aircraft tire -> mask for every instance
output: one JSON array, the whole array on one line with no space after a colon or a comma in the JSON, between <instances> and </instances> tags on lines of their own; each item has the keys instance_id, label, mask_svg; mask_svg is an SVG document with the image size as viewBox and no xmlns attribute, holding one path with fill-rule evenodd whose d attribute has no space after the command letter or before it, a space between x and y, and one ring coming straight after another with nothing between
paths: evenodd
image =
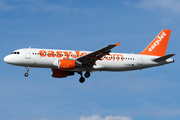
<instances>
[{"instance_id":1,"label":"aircraft tire","mask_svg":"<svg viewBox=\"0 0 180 120\"><path fill-rule=\"evenodd\" d=\"M83 75L87 78L91 77L90 76L90 72L87 72Z\"/></svg>"},{"instance_id":2,"label":"aircraft tire","mask_svg":"<svg viewBox=\"0 0 180 120\"><path fill-rule=\"evenodd\" d=\"M26 73L24 75L25 77L29 77L27 76L30 74Z\"/></svg>"},{"instance_id":3,"label":"aircraft tire","mask_svg":"<svg viewBox=\"0 0 180 120\"><path fill-rule=\"evenodd\" d=\"M83 78L82 76L79 80L80 83L83 83L85 80L84 76Z\"/></svg>"}]
</instances>

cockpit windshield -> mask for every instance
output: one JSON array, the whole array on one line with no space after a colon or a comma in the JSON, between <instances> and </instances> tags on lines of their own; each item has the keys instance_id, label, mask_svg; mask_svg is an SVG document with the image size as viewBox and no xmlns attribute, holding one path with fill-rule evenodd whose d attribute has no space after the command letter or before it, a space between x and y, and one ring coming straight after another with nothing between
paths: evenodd
<instances>
[{"instance_id":1,"label":"cockpit windshield","mask_svg":"<svg viewBox=\"0 0 180 120\"><path fill-rule=\"evenodd\" d=\"M14 52L10 53L12 54L20 54L20 52L16 51Z\"/></svg>"}]
</instances>

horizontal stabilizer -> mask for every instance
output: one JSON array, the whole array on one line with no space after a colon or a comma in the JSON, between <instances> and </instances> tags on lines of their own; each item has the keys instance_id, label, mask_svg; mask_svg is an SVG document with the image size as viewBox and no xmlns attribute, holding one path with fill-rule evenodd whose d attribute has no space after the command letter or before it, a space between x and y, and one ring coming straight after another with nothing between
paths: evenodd
<instances>
[{"instance_id":1,"label":"horizontal stabilizer","mask_svg":"<svg viewBox=\"0 0 180 120\"><path fill-rule=\"evenodd\" d=\"M164 61L170 58L176 54L168 54L170 55L165 55L165 56L154 59L153 61L157 62Z\"/></svg>"}]
</instances>

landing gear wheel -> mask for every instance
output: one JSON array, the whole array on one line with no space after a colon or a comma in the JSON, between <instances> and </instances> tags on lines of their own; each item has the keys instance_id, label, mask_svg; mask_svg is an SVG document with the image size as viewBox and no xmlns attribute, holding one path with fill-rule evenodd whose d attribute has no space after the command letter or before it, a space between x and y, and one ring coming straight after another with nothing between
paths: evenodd
<instances>
[{"instance_id":1,"label":"landing gear wheel","mask_svg":"<svg viewBox=\"0 0 180 120\"><path fill-rule=\"evenodd\" d=\"M26 73L23 75L26 77L28 77L29 73L28 75L29 69L29 67L26 67Z\"/></svg>"},{"instance_id":2,"label":"landing gear wheel","mask_svg":"<svg viewBox=\"0 0 180 120\"><path fill-rule=\"evenodd\" d=\"M79 80L80 83L83 83L85 80L84 76L83 78L82 76Z\"/></svg>"},{"instance_id":3,"label":"landing gear wheel","mask_svg":"<svg viewBox=\"0 0 180 120\"><path fill-rule=\"evenodd\" d=\"M90 76L90 72L87 72L83 75L87 78L91 77Z\"/></svg>"},{"instance_id":4,"label":"landing gear wheel","mask_svg":"<svg viewBox=\"0 0 180 120\"><path fill-rule=\"evenodd\" d=\"M76 72L81 75L80 79L79 80L80 83L82 83L86 80L85 79L82 75L82 72Z\"/></svg>"},{"instance_id":5,"label":"landing gear wheel","mask_svg":"<svg viewBox=\"0 0 180 120\"><path fill-rule=\"evenodd\" d=\"M30 74L26 73L24 75L25 77L29 77L27 76Z\"/></svg>"}]
</instances>

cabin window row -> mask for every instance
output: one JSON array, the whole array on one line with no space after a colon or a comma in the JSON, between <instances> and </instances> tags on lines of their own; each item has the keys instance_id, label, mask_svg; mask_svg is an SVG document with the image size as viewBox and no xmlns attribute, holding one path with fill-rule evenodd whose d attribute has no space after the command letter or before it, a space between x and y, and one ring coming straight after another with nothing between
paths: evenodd
<instances>
[{"instance_id":1,"label":"cabin window row","mask_svg":"<svg viewBox=\"0 0 180 120\"><path fill-rule=\"evenodd\" d=\"M127 58L123 57L123 58L118 57L120 58L116 57L104 57L102 58L111 59L117 59L130 60L136 60L133 58Z\"/></svg>"},{"instance_id":2,"label":"cabin window row","mask_svg":"<svg viewBox=\"0 0 180 120\"><path fill-rule=\"evenodd\" d=\"M120 58L116 57L104 57L102 58L113 59L117 59L130 60L134 60L134 58L124 58L126 57L122 58L118 57ZM40 55L49 55L52 56L50 55L55 56L53 55L58 56L68 56L70 55L63 54L47 54L43 53L45 54L41 53L40 54ZM40 53L31 53L34 55L39 55L39 54ZM81 57L81 55L77 55L78 56L77 57ZM74 57L76 57L76 56L75 54ZM72 55L69 56L73 57L72 56Z\"/></svg>"},{"instance_id":3,"label":"cabin window row","mask_svg":"<svg viewBox=\"0 0 180 120\"><path fill-rule=\"evenodd\" d=\"M70 55L62 54L47 54L43 53L45 54L41 53L40 54L38 53L31 53L34 55L48 55L52 56L50 55L55 56L53 55L58 56L68 56ZM77 55L77 57L80 57L82 55ZM73 56L76 57L76 55ZM72 56L71 54L70 56Z\"/></svg>"}]
</instances>

